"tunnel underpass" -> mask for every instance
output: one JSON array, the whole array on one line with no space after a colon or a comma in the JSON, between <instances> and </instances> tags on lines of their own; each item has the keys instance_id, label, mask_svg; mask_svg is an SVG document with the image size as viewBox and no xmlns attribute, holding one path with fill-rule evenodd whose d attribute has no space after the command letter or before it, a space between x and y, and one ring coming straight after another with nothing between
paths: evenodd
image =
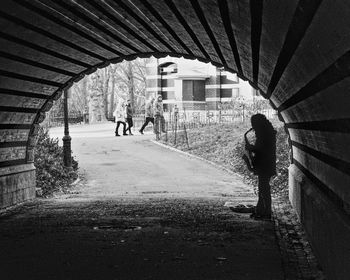
<instances>
[{"instance_id":1,"label":"tunnel underpass","mask_svg":"<svg viewBox=\"0 0 350 280\"><path fill-rule=\"evenodd\" d=\"M72 149L79 163L80 180L65 193L56 193L53 198L39 199L14 208L12 213L5 215L0 214L0 269L2 279L102 279L194 279L238 279L242 280L265 279L297 279L301 271L298 258L284 249L280 253L280 247L275 237L274 222L250 219L250 213L235 213L223 205L228 201L232 204L256 204L256 196L251 187L243 183L240 177L201 160L170 149L150 141L154 134L115 137L112 133L115 127L114 123L71 126ZM62 136L62 127L50 128L50 136ZM317 275L308 265L303 275ZM308 264L306 254L302 258L304 264ZM15 269L19 262L22 269ZM287 265L286 260L296 262Z\"/></svg>"},{"instance_id":2,"label":"tunnel underpass","mask_svg":"<svg viewBox=\"0 0 350 280\"><path fill-rule=\"evenodd\" d=\"M33 151L39 124L56 99L75 82L98 68L127 59L131 60L137 57L162 57L168 55L185 57L211 63L237 73L239 77L247 80L264 95L277 110L290 136L293 158L289 176L290 199L306 230L322 266L331 279L347 279L350 273L347 263L350 258L349 183L350 179L349 126L349 62L350 40L348 35L350 27L349 20L350 4L343 0L258 1L170 0L164 1L142 0L104 1L82 0L47 1L5 0L0 11L0 42L1 46L0 57L0 206L4 208L33 198L35 194L35 172L33 164ZM213 98L218 93L213 91Z\"/></svg>"}]
</instances>

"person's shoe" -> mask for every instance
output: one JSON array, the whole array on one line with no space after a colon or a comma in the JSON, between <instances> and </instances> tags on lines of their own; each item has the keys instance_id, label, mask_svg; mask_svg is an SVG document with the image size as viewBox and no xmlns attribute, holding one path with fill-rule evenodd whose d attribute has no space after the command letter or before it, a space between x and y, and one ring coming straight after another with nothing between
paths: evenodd
<instances>
[{"instance_id":1,"label":"person's shoe","mask_svg":"<svg viewBox=\"0 0 350 280\"><path fill-rule=\"evenodd\" d=\"M233 207L229 207L231 211L241 213L249 213L254 214L255 212L255 206L251 205L238 204L237 206Z\"/></svg>"},{"instance_id":2,"label":"person's shoe","mask_svg":"<svg viewBox=\"0 0 350 280\"><path fill-rule=\"evenodd\" d=\"M115 135L116 136L120 136L117 132Z\"/></svg>"},{"instance_id":3,"label":"person's shoe","mask_svg":"<svg viewBox=\"0 0 350 280\"><path fill-rule=\"evenodd\" d=\"M271 215L259 215L255 214L253 218L253 219L258 220L272 221L271 220Z\"/></svg>"},{"instance_id":4,"label":"person's shoe","mask_svg":"<svg viewBox=\"0 0 350 280\"><path fill-rule=\"evenodd\" d=\"M144 135L142 134L144 134L142 130L139 130L140 134Z\"/></svg>"},{"instance_id":5,"label":"person's shoe","mask_svg":"<svg viewBox=\"0 0 350 280\"><path fill-rule=\"evenodd\" d=\"M130 131L129 135L132 136L133 135Z\"/></svg>"},{"instance_id":6,"label":"person's shoe","mask_svg":"<svg viewBox=\"0 0 350 280\"><path fill-rule=\"evenodd\" d=\"M123 133L124 136L125 134L125 136L129 134L125 133Z\"/></svg>"}]
</instances>

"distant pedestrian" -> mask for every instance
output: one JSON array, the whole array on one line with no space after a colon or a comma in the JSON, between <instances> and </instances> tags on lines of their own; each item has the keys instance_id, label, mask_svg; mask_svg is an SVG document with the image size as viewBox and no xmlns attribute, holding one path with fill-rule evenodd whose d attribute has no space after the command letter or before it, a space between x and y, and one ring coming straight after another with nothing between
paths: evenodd
<instances>
[{"instance_id":1,"label":"distant pedestrian","mask_svg":"<svg viewBox=\"0 0 350 280\"><path fill-rule=\"evenodd\" d=\"M115 122L117 123L115 131L115 136L120 136L118 132L119 128L122 123L123 127L123 135L126 135L125 128L126 130L126 126L124 114L124 101L120 100L117 105L115 111L114 110L113 115L115 118Z\"/></svg>"},{"instance_id":2,"label":"distant pedestrian","mask_svg":"<svg viewBox=\"0 0 350 280\"><path fill-rule=\"evenodd\" d=\"M153 97L151 97L148 101L145 106L145 121L143 125L139 131L142 135L145 128L150 122L154 125L154 110L153 105L155 98Z\"/></svg>"},{"instance_id":3,"label":"distant pedestrian","mask_svg":"<svg viewBox=\"0 0 350 280\"><path fill-rule=\"evenodd\" d=\"M126 103L125 110L125 119L128 126L127 127L125 131L125 134L128 130L129 131L129 135L133 135L131 131L131 129L133 126L133 108L132 108L130 100L128 99Z\"/></svg>"},{"instance_id":4,"label":"distant pedestrian","mask_svg":"<svg viewBox=\"0 0 350 280\"><path fill-rule=\"evenodd\" d=\"M162 97L161 95L158 95L156 102L155 100L154 109L154 132L156 135L156 140L159 140L161 131L164 133L165 133L165 123L163 106Z\"/></svg>"}]
</instances>

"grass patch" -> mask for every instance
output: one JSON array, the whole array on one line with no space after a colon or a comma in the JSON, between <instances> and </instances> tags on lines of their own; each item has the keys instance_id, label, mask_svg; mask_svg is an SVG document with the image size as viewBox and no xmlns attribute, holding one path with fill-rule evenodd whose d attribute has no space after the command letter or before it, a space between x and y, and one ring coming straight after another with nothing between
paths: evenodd
<instances>
[{"instance_id":1,"label":"grass patch","mask_svg":"<svg viewBox=\"0 0 350 280\"><path fill-rule=\"evenodd\" d=\"M244 133L251 127L249 122L225 124L218 124L187 130L188 146L187 145L185 134L183 130L178 131L175 144L175 133L168 133L167 140L164 134L161 139L162 143L172 146L176 148L190 153L196 155L225 167L243 176L244 182L253 186L255 190L257 186L257 177L248 170L242 158L245 144L243 137ZM288 142L288 136L285 131L281 122L275 121L272 123L277 131L276 151L277 161L276 163L277 175L271 179L271 190L274 195L285 197L288 195L288 168L290 164L289 156L290 150Z\"/></svg>"}]
</instances>

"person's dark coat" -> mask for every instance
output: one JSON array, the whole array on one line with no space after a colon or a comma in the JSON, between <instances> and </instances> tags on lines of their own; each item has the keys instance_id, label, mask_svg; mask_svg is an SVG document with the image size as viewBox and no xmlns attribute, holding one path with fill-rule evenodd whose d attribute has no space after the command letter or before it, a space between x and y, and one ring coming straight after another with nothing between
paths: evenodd
<instances>
[{"instance_id":1,"label":"person's dark coat","mask_svg":"<svg viewBox=\"0 0 350 280\"><path fill-rule=\"evenodd\" d=\"M252 149L255 155L254 160L254 167L258 175L272 176L276 174L276 130L271 130L273 131L265 132L260 134L256 132L256 137L257 139Z\"/></svg>"}]
</instances>

